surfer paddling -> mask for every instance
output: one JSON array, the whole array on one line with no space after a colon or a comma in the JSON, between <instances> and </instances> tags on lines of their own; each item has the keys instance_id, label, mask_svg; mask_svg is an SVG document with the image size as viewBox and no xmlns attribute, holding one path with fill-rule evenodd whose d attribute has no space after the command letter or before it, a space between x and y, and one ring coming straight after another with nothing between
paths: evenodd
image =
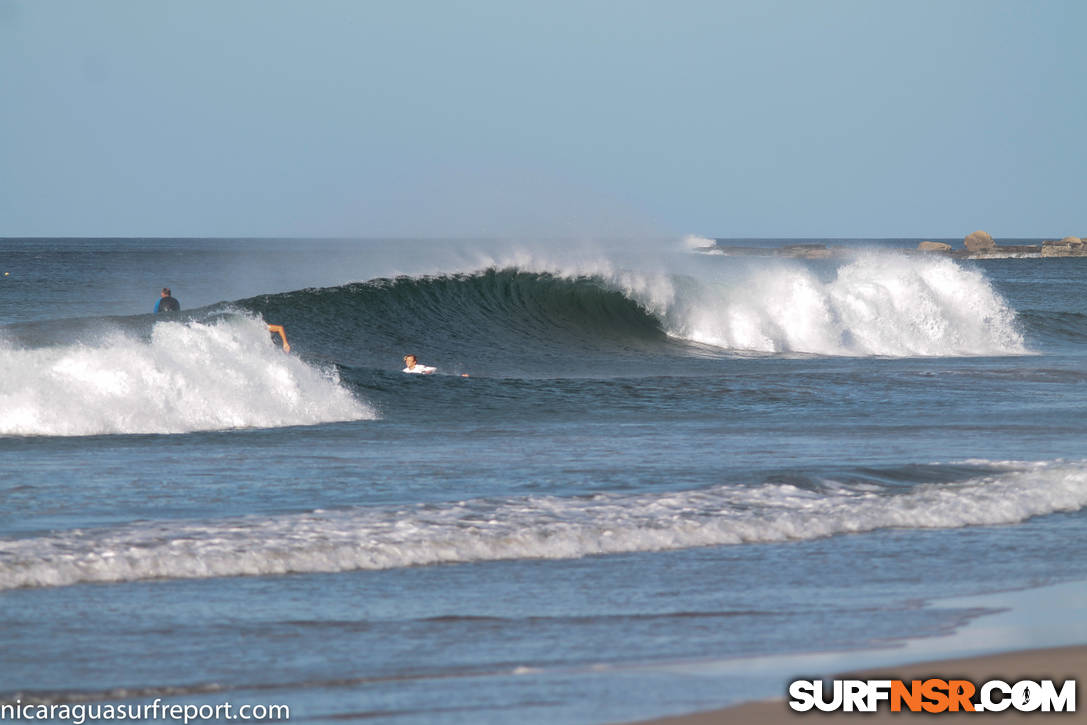
<instances>
[{"instance_id":1,"label":"surfer paddling","mask_svg":"<svg viewBox=\"0 0 1087 725\"><path fill-rule=\"evenodd\" d=\"M405 367L401 372L412 374L422 374L427 375L435 373L437 369L436 367L423 365L418 362L416 356L412 354L407 354L403 359ZM468 378L470 374L462 373L459 377Z\"/></svg>"},{"instance_id":2,"label":"surfer paddling","mask_svg":"<svg viewBox=\"0 0 1087 725\"><path fill-rule=\"evenodd\" d=\"M416 356L412 354L407 354L403 359L405 366L402 372L413 374L432 374L437 371L435 367L423 365L418 363Z\"/></svg>"}]
</instances>

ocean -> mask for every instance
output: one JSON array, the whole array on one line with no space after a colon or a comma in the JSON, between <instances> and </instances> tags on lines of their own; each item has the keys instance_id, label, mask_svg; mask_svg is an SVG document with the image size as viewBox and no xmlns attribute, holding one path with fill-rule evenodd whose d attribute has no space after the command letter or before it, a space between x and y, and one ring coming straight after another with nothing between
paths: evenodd
<instances>
[{"instance_id":1,"label":"ocean","mask_svg":"<svg viewBox=\"0 0 1087 725\"><path fill-rule=\"evenodd\" d=\"M0 250L0 703L286 704L299 722L474 723L607 723L785 695L780 680L751 671L699 677L700 664L824 652L861 652L944 635L987 612L937 601L1087 579L1087 259L955 260L912 253L919 240L832 240L849 251L824 260L724 256L672 242L544 243L448 240L6 239ZM181 313L150 314L164 285L181 301ZM404 375L402 356L439 368L435 375ZM292 351L286 354L266 324L284 324Z\"/></svg>"}]
</instances>

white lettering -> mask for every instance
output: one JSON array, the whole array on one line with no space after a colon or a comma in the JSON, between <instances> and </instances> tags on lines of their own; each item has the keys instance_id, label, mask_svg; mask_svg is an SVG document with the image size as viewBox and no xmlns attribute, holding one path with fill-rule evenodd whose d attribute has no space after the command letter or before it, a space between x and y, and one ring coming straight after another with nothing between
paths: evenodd
<instances>
[{"instance_id":1,"label":"white lettering","mask_svg":"<svg viewBox=\"0 0 1087 725\"><path fill-rule=\"evenodd\" d=\"M891 680L871 680L867 682L869 687L867 702L867 712L875 712L878 708L878 703L882 700L889 700L891 684Z\"/></svg>"},{"instance_id":2,"label":"white lettering","mask_svg":"<svg viewBox=\"0 0 1087 725\"><path fill-rule=\"evenodd\" d=\"M866 705L866 696L867 686L865 682L861 680L846 680L843 684L843 709L847 712L858 711L863 712L867 710Z\"/></svg>"},{"instance_id":3,"label":"white lettering","mask_svg":"<svg viewBox=\"0 0 1087 725\"><path fill-rule=\"evenodd\" d=\"M813 681L807 680L796 680L790 684L789 691L791 699L789 705L794 711L805 712L809 711L815 704L815 685Z\"/></svg>"},{"instance_id":4,"label":"white lettering","mask_svg":"<svg viewBox=\"0 0 1087 725\"><path fill-rule=\"evenodd\" d=\"M1070 712L1076 712L1076 680L1068 680L1064 682L1060 691L1056 690L1054 683L1050 680L1043 680L1041 684L1043 693L1043 711Z\"/></svg>"}]
</instances>

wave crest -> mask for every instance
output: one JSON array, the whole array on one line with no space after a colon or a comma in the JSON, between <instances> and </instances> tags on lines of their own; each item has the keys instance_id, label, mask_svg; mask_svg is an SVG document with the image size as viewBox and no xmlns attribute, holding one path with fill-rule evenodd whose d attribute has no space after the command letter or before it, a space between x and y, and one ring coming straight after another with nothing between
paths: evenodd
<instances>
[{"instance_id":1,"label":"wave crest","mask_svg":"<svg viewBox=\"0 0 1087 725\"><path fill-rule=\"evenodd\" d=\"M701 355L707 345L727 353L800 354L897 357L1011 355L1028 353L1015 313L980 270L964 267L951 260L913 257L895 253L867 253L848 260L814 264L785 260L738 260L711 258L682 271L637 271L603 259L561 263L524 255L486 262L489 266L471 273L375 280L332 288L302 291L244 301L244 305L276 319L291 318L296 327L328 330L327 353L338 359L365 360L375 349L391 359L402 346L425 345L429 354L476 361L487 355L519 363L553 360L567 374L579 364L572 359L586 351L691 354L693 342ZM365 337L366 347L352 347L349 341Z\"/></svg>"},{"instance_id":2,"label":"wave crest","mask_svg":"<svg viewBox=\"0 0 1087 725\"><path fill-rule=\"evenodd\" d=\"M1023 354L1027 352L1013 311L980 271L965 268L950 260L913 258L890 254L866 254L837 269L834 278L825 281L804 265L783 263L757 271L727 288L699 283L676 296L672 304L660 311L668 331L677 337L730 350L770 353L807 353L824 355L908 357Z\"/></svg>"},{"instance_id":3,"label":"wave crest","mask_svg":"<svg viewBox=\"0 0 1087 725\"><path fill-rule=\"evenodd\" d=\"M73 344L33 349L0 346L0 435L78 436L82 435L176 433L249 427L275 427L374 418L377 414L340 385L336 371L319 369L283 352L272 343L265 324L257 319L234 316L210 323L156 321L147 340L112 331L95 344Z\"/></svg>"}]
</instances>

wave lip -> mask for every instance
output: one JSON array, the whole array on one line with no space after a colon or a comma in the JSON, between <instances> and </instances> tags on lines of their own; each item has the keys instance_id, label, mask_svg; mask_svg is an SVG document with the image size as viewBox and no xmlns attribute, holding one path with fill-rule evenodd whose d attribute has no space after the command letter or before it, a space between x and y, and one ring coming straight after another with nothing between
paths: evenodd
<instances>
[{"instance_id":1,"label":"wave lip","mask_svg":"<svg viewBox=\"0 0 1087 725\"><path fill-rule=\"evenodd\" d=\"M496 262L494 266L535 274L547 274L570 281L593 280L622 294L659 321L663 330L674 338L735 352L796 353L836 356L909 357L1015 355L1029 354L1014 311L980 269L964 266L951 259L905 255L891 251L862 251L837 263L829 280L818 273L826 267L789 260L763 260L687 265L683 274L668 271L667 266L651 271L624 269L606 260L582 260L575 264L561 264L529 256Z\"/></svg>"},{"instance_id":2,"label":"wave lip","mask_svg":"<svg viewBox=\"0 0 1087 725\"><path fill-rule=\"evenodd\" d=\"M264 322L252 318L231 316L215 322L155 322L149 341L113 332L94 345L74 344L32 349L0 347L0 435L55 436L174 433L252 427L276 427L375 418L376 413L341 386L335 371L315 368L295 356L286 355L272 343Z\"/></svg>"},{"instance_id":3,"label":"wave lip","mask_svg":"<svg viewBox=\"0 0 1087 725\"><path fill-rule=\"evenodd\" d=\"M731 350L771 353L805 353L836 356L882 356L891 357L1004 355L1029 353L1016 323L1016 315L980 271L962 267L951 260L915 258L889 253L866 253L838 269L833 280L824 281L806 266L779 262L725 288L698 285L658 312L672 336Z\"/></svg>"},{"instance_id":4,"label":"wave lip","mask_svg":"<svg viewBox=\"0 0 1087 725\"><path fill-rule=\"evenodd\" d=\"M309 343L327 358L382 367L399 358L406 345L421 349L430 363L446 369L470 362L476 371L493 366L504 371L568 375L612 365L614 360L591 354L620 355L631 370L662 355L696 356L731 354L909 357L1015 355L1029 354L1015 312L980 271L949 259L916 257L892 252L863 252L849 258L814 264L796 260L689 258L639 261L633 269L602 258L558 260L522 255L479 261L486 266L464 273L373 280L330 288L301 290L237 302L249 310L312 332Z\"/></svg>"},{"instance_id":5,"label":"wave lip","mask_svg":"<svg viewBox=\"0 0 1087 725\"><path fill-rule=\"evenodd\" d=\"M1032 517L1087 507L1087 462L1058 462L982 464L991 473L955 483L925 483L906 488L828 481L814 490L776 482L752 486L723 485L699 490L633 495L605 494L582 498L534 497L465 501L407 507L319 511L265 518L247 517L207 521L141 523L98 530L75 530L51 536L0 541L0 589L68 585L84 582L116 582L160 578L190 578L385 569L433 564L516 559L557 559L645 551L809 539L890 528L947 528L1018 523Z\"/></svg>"}]
</instances>

